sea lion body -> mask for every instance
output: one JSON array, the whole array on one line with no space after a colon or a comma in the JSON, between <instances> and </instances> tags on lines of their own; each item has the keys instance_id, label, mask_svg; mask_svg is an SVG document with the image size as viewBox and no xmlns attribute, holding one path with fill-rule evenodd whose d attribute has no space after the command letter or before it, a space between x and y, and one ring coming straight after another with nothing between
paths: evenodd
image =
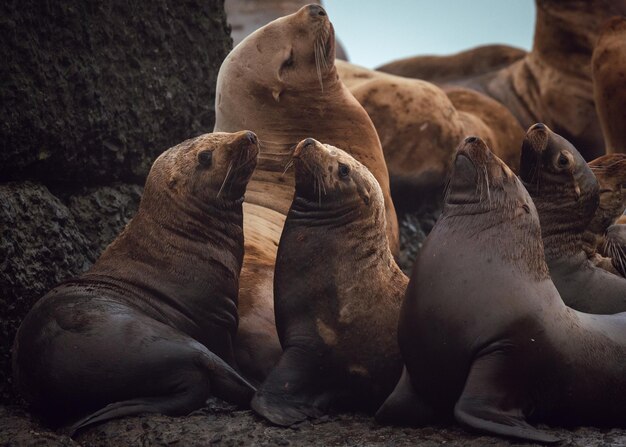
<instances>
[{"instance_id":1,"label":"sea lion body","mask_svg":"<svg viewBox=\"0 0 626 447\"><path fill-rule=\"evenodd\" d=\"M334 31L326 13L319 5L308 5L294 14L278 19L248 36L227 56L219 71L216 98L216 131L234 131L245 127L257 132L261 147L258 167L249 185L244 206L244 226L246 250L240 283L240 323L236 347L237 362L249 376L261 382L282 353L274 325L273 296L273 268L282 227L293 197L294 185L292 173L286 170L294 146L304 138L313 137L342 148L368 167L381 185L385 199L387 232L393 253L398 251L398 224L389 190L389 179L378 135L367 113L338 79L334 63Z\"/></svg>"},{"instance_id":2,"label":"sea lion body","mask_svg":"<svg viewBox=\"0 0 626 447\"><path fill-rule=\"evenodd\" d=\"M515 175L477 139L467 139L459 151L442 215L424 243L416 261L400 316L399 342L406 369L405 375L378 413L376 418L382 421L407 420L402 411L413 409L411 423L421 425L453 416L461 423L484 432L542 442L556 442L556 437L530 426L529 421L559 424L624 426L623 409L626 404L626 314L603 316L583 314L565 306L551 280L544 259L538 216L530 197Z\"/></svg>"},{"instance_id":3,"label":"sea lion body","mask_svg":"<svg viewBox=\"0 0 626 447\"><path fill-rule=\"evenodd\" d=\"M418 56L401 59L388 63L376 68L379 71L413 79L433 80L443 83L461 78L474 77L505 67L525 56L527 52L521 49L504 45L484 45L450 55L440 56Z\"/></svg>"},{"instance_id":4,"label":"sea lion body","mask_svg":"<svg viewBox=\"0 0 626 447\"><path fill-rule=\"evenodd\" d=\"M311 416L319 416L331 407L374 412L394 387L401 370L401 360L397 345L396 328L400 305L408 280L393 259L385 232L384 200L378 182L364 166L342 150L307 138L295 149L296 191L280 240L274 278L276 325L284 351L279 362L259 389L252 402L252 409L278 425L290 425Z\"/></svg>"},{"instance_id":5,"label":"sea lion body","mask_svg":"<svg viewBox=\"0 0 626 447\"><path fill-rule=\"evenodd\" d=\"M242 203L246 185L255 166L258 149L256 135L243 130L237 134L206 134L185 142L163 153L155 162L148 177L138 213L86 274L59 285L38 301L21 324L14 345L14 376L28 401L54 423L65 423L81 417L71 430L116 417L147 412L185 414L203 405L210 393L241 405L247 404L255 389L236 373L232 344L237 328L237 303L238 281L243 255Z\"/></svg>"},{"instance_id":6,"label":"sea lion body","mask_svg":"<svg viewBox=\"0 0 626 447\"><path fill-rule=\"evenodd\" d=\"M475 90L494 99L504 105L517 119L524 129L537 122L545 123L576 146L588 161L604 154L605 143L601 125L596 112L592 74L591 58L600 29L605 20L616 15L626 15L626 0L567 1L555 0L536 0L536 14L533 47L529 53L507 66L477 75L460 76L455 79L441 77L434 71L435 76L420 78L428 81L459 86ZM616 74L607 74L607 85L612 84L609 78L618 79ZM609 64L607 70L612 71L616 65ZM398 75L395 67L387 71ZM463 64L462 59L459 59L460 68Z\"/></svg>"},{"instance_id":7,"label":"sea lion body","mask_svg":"<svg viewBox=\"0 0 626 447\"><path fill-rule=\"evenodd\" d=\"M584 250L584 232L594 217L600 201L598 182L592 171L573 145L540 122L530 128L524 141L520 166L520 175L534 202L539 214L546 261L553 281L565 303L576 310L598 314L611 314L626 311L626 279L613 274L595 266Z\"/></svg>"},{"instance_id":8,"label":"sea lion body","mask_svg":"<svg viewBox=\"0 0 626 447\"><path fill-rule=\"evenodd\" d=\"M454 157L454 150L461 139L468 135L478 135L488 141L494 149L514 170L519 162L519 147L523 138L523 131L509 111L497 102L474 91L457 88L448 92L431 83L414 79L409 79L370 70L345 62L336 62L340 77L371 117L380 138L391 182L391 191L396 205L402 209L416 209L428 198L440 197Z\"/></svg>"},{"instance_id":9,"label":"sea lion body","mask_svg":"<svg viewBox=\"0 0 626 447\"><path fill-rule=\"evenodd\" d=\"M592 220L586 229L583 238L583 247L589 258L596 266L616 274L621 274L614 266L605 248L607 244L605 236L608 228L616 222L626 209L626 154L615 153L603 156L588 163L599 184L599 205ZM618 251L613 250L612 255L619 255Z\"/></svg>"},{"instance_id":10,"label":"sea lion body","mask_svg":"<svg viewBox=\"0 0 626 447\"><path fill-rule=\"evenodd\" d=\"M606 153L626 153L626 16L626 9L625 7L621 17L614 17L607 21L602 28L596 45L593 52L592 63L592 71L595 103L605 139Z\"/></svg>"}]
</instances>

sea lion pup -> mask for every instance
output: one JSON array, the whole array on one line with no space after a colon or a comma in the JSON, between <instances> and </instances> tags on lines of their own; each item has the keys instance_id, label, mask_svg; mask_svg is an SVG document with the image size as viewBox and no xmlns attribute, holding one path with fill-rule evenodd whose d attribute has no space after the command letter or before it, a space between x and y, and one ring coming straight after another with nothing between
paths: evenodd
<instances>
[{"instance_id":1,"label":"sea lion pup","mask_svg":"<svg viewBox=\"0 0 626 447\"><path fill-rule=\"evenodd\" d=\"M259 144L253 132L243 131L235 134L219 133L202 135L184 142L164 152L154 163L148 176L138 212L87 273L59 285L36 303L19 327L13 350L13 365L15 380L27 401L54 424L62 424L85 417L73 426L72 432L88 425L114 418L141 413L156 412L172 415L183 415L203 406L210 394L241 405L247 405L255 390L234 369L232 343L237 327L237 304L238 282L243 256L243 228L242 203L246 186L256 164Z\"/></svg>"},{"instance_id":2,"label":"sea lion pup","mask_svg":"<svg viewBox=\"0 0 626 447\"><path fill-rule=\"evenodd\" d=\"M290 425L305 419L322 415L330 406L374 412L391 391L399 376L402 364L396 338L397 320L401 302L408 280L394 261L385 232L385 212L382 192L374 176L360 163L344 151L309 138L299 143L294 153L296 176L296 192L280 239L274 279L276 324L284 351L279 362L259 389L251 404L253 410L277 425Z\"/></svg>"},{"instance_id":3,"label":"sea lion pup","mask_svg":"<svg viewBox=\"0 0 626 447\"><path fill-rule=\"evenodd\" d=\"M409 57L393 61L376 68L377 71L415 79L432 80L442 83L460 78L473 77L505 67L522 58L527 54L525 50L505 45L489 45L479 46L453 54L441 56L429 55Z\"/></svg>"},{"instance_id":4,"label":"sea lion pup","mask_svg":"<svg viewBox=\"0 0 626 447\"><path fill-rule=\"evenodd\" d=\"M536 15L533 48L526 56L505 67L477 76L460 77L455 80L439 80L435 78L421 78L431 82L452 84L476 90L498 101L511 111L524 129L537 122L544 122L556 132L572 142L588 161L604 154L604 138L596 110L592 77L591 58L602 24L612 16L626 15L626 0L590 0L584 1L536 0Z\"/></svg>"},{"instance_id":5,"label":"sea lion pup","mask_svg":"<svg viewBox=\"0 0 626 447\"><path fill-rule=\"evenodd\" d=\"M411 210L419 208L424 202L439 201L454 158L454 151L460 140L469 135L477 135L488 141L491 147L515 170L519 162L519 149L524 133L514 116L503 106L495 101L474 91L458 88L448 92L431 83L414 79L409 79L374 71L345 62L337 61L336 65L340 77L371 117L380 138L385 159L389 172L393 200L398 209Z\"/></svg>"},{"instance_id":6,"label":"sea lion pup","mask_svg":"<svg viewBox=\"0 0 626 447\"><path fill-rule=\"evenodd\" d=\"M544 256L537 212L529 195L513 172L477 138L468 138L459 148L442 215L425 241L417 258L400 314L398 333L400 347L407 373L376 415L383 422L405 417L403 411L416 409L412 423L419 425L453 416L463 425L488 433L542 442L555 442L557 438L528 424L542 421L550 424L624 426L624 409L626 405L626 314L600 316L581 313L565 306L551 280Z\"/></svg>"},{"instance_id":7,"label":"sea lion pup","mask_svg":"<svg viewBox=\"0 0 626 447\"><path fill-rule=\"evenodd\" d=\"M588 163L599 184L600 201L598 207L591 222L583 235L583 248L594 264L613 273L620 274L615 268L605 249L605 235L609 226L613 225L626 209L626 154L608 154ZM619 254L618 250L612 250L614 254Z\"/></svg>"},{"instance_id":8,"label":"sea lion pup","mask_svg":"<svg viewBox=\"0 0 626 447\"><path fill-rule=\"evenodd\" d=\"M591 169L573 145L543 124L539 122L529 129L523 144L520 165L520 177L533 199L539 215L546 260L553 281L565 303L576 310L597 314L611 314L626 311L626 279L597 267L590 261L584 248L583 238L586 230L595 215L599 202L599 185Z\"/></svg>"},{"instance_id":9,"label":"sea lion pup","mask_svg":"<svg viewBox=\"0 0 626 447\"><path fill-rule=\"evenodd\" d=\"M221 66L217 81L215 130L230 132L245 128L257 132L261 148L258 166L248 188L244 210L245 255L240 283L240 322L236 345L236 355L239 365L248 376L260 381L264 379L282 353L275 327L273 305L273 277L276 252L284 220L293 198L294 183L291 171L284 172L295 146L304 138L312 137L344 149L368 168L380 183L385 200L387 231L392 251L396 255L399 246L397 218L390 194L388 172L376 130L365 110L338 79L334 63L335 55L334 30L322 6L310 5L302 8L296 13L276 20L254 32L233 49Z\"/></svg>"},{"instance_id":10,"label":"sea lion pup","mask_svg":"<svg viewBox=\"0 0 626 447\"><path fill-rule=\"evenodd\" d=\"M603 131L607 153L626 153L626 16L612 18L602 27L599 38L593 52L592 63L592 69L595 104ZM626 15L626 10L622 13Z\"/></svg>"}]
</instances>

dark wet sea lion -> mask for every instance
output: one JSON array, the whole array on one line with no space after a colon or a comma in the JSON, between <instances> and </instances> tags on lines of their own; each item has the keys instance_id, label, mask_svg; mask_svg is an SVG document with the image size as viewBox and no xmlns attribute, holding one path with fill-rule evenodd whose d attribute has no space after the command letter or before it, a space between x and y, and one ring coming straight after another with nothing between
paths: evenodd
<instances>
[{"instance_id":1,"label":"dark wet sea lion","mask_svg":"<svg viewBox=\"0 0 626 447\"><path fill-rule=\"evenodd\" d=\"M296 193L285 223L279 246L274 279L276 324L284 351L279 362L259 388L251 404L257 413L278 425L290 425L310 417L320 416L331 407L374 412L391 391L399 376L402 365L396 335L398 313L408 280L397 265L391 253L385 232L385 212L382 192L374 176L359 162L342 150L307 138L295 148Z\"/></svg>"},{"instance_id":2,"label":"dark wet sea lion","mask_svg":"<svg viewBox=\"0 0 626 447\"><path fill-rule=\"evenodd\" d=\"M305 138L312 137L342 148L368 167L381 185L385 199L387 232L394 255L398 250L398 224L390 193L388 173L376 130L365 110L338 79L334 63L335 57L334 30L325 10L316 4L300 8L297 13L278 19L254 32L233 49L221 66L217 81L215 130L230 132L245 128L257 133L261 147L258 166L248 187L244 209L245 254L240 283L240 324L235 347L238 364L247 375L259 381L263 380L282 353L274 322L273 297L273 277L276 252L284 220L293 198L294 184L292 172L285 170L296 144Z\"/></svg>"},{"instance_id":3,"label":"dark wet sea lion","mask_svg":"<svg viewBox=\"0 0 626 447\"><path fill-rule=\"evenodd\" d=\"M596 108L601 124L604 136L607 153L626 153L626 16L626 8L621 13L622 17L614 17L605 23L601 30L599 38L593 52L592 67L594 94Z\"/></svg>"},{"instance_id":4,"label":"dark wet sea lion","mask_svg":"<svg viewBox=\"0 0 626 447\"><path fill-rule=\"evenodd\" d=\"M519 162L519 150L524 133L514 116L503 106L495 101L474 91L457 88L446 91L431 83L414 79L409 79L367 69L350 63L338 61L336 65L340 77L371 117L381 141L391 183L391 191L395 206L403 210L412 210L432 201L439 201L453 160L456 146L467 135L477 135L489 142L491 148L515 170Z\"/></svg>"},{"instance_id":5,"label":"dark wet sea lion","mask_svg":"<svg viewBox=\"0 0 626 447\"><path fill-rule=\"evenodd\" d=\"M594 264L613 273L620 274L615 268L609 256L604 249L605 245L605 235L609 226L613 225L626 209L626 154L608 154L588 163L599 184L600 199L598 208L595 213L583 236L583 248Z\"/></svg>"},{"instance_id":6,"label":"dark wet sea lion","mask_svg":"<svg viewBox=\"0 0 626 447\"><path fill-rule=\"evenodd\" d=\"M528 53L521 49L505 45L483 45L450 55L440 56L429 55L409 57L393 61L376 68L378 71L415 79L434 80L441 83L462 78L478 76L504 67L524 57Z\"/></svg>"},{"instance_id":7,"label":"dark wet sea lion","mask_svg":"<svg viewBox=\"0 0 626 447\"><path fill-rule=\"evenodd\" d=\"M533 48L526 56L503 68L477 76L464 76L453 79L422 78L432 82L452 84L476 90L500 102L512 112L524 129L537 122L545 123L576 146L588 161L604 154L604 139L595 104L592 77L591 58L602 24L609 18L616 15L626 15L626 0L536 0L536 15ZM607 75L616 80L617 72Z\"/></svg>"},{"instance_id":8,"label":"dark wet sea lion","mask_svg":"<svg viewBox=\"0 0 626 447\"><path fill-rule=\"evenodd\" d=\"M206 134L184 142L166 151L155 161L148 176L138 212L87 273L59 285L38 301L23 321L16 336L13 352L14 377L26 400L55 425L78 420L72 430L113 418L140 413L157 412L173 415L186 414L203 406L210 394L241 405L247 405L255 390L234 369L233 341L237 328L237 305L238 283L243 255L242 201L246 186L256 164L258 149L257 137L251 132L243 131L236 134Z\"/></svg>"},{"instance_id":9,"label":"dark wet sea lion","mask_svg":"<svg viewBox=\"0 0 626 447\"><path fill-rule=\"evenodd\" d=\"M539 215L546 262L550 269L550 274L564 302L573 309L596 314L612 314L626 310L626 279L596 267L589 259L584 249L583 239L586 229L594 217L599 204L599 185L592 171L573 145L540 122L530 128L523 143L520 167L520 176L533 199Z\"/></svg>"},{"instance_id":10,"label":"dark wet sea lion","mask_svg":"<svg viewBox=\"0 0 626 447\"><path fill-rule=\"evenodd\" d=\"M453 416L464 425L484 432L540 442L555 442L557 438L528 424L537 422L571 425L625 426L624 411L626 407L626 313L615 315L593 315L577 312L564 304L551 280L544 258L538 215L530 196L519 180L479 139L469 138L459 148L442 215L426 240L417 258L401 311L399 325L399 342L407 373L377 414L378 420L406 419L406 411L411 412L413 424L421 425Z\"/></svg>"}]
</instances>

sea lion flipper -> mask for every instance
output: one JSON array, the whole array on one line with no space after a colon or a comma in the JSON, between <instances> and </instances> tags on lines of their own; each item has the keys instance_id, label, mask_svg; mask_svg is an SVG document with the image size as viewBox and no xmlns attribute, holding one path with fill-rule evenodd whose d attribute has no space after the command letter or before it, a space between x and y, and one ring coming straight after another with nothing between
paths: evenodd
<instances>
[{"instance_id":1,"label":"sea lion flipper","mask_svg":"<svg viewBox=\"0 0 626 447\"><path fill-rule=\"evenodd\" d=\"M375 418L378 423L385 424L393 424L419 426L426 425L433 422L435 418L434 411L419 398L412 385L410 379L407 369L404 366L401 378L395 388L376 413Z\"/></svg>"},{"instance_id":2,"label":"sea lion flipper","mask_svg":"<svg viewBox=\"0 0 626 447\"><path fill-rule=\"evenodd\" d=\"M241 406L248 406L254 392L255 388L244 379L222 359L202 346L196 357L191 359L195 367L191 370L179 365L171 365L168 369L178 376L180 382L186 385L175 394L152 397L144 397L114 402L78 421L69 428L69 433L72 437L78 430L97 423L117 418L144 413L161 413L171 415L183 415L201 407L205 402L210 392L218 397Z\"/></svg>"},{"instance_id":3,"label":"sea lion flipper","mask_svg":"<svg viewBox=\"0 0 626 447\"><path fill-rule=\"evenodd\" d=\"M455 406L454 411L455 418L460 423L481 431L506 436L546 443L559 443L560 439L546 432L536 429L526 422L521 406L517 408L511 408L512 403L516 400L511 394L515 388L502 383L501 374L504 360L501 351L497 357L493 355L482 357L476 360L471 368L462 394ZM506 406L500 404L506 401Z\"/></svg>"},{"instance_id":4,"label":"sea lion flipper","mask_svg":"<svg viewBox=\"0 0 626 447\"><path fill-rule=\"evenodd\" d=\"M307 419L322 416L329 405L331 392L321 385L324 380L324 375L315 364L315 354L299 348L287 348L278 363L258 390L251 402L251 408L257 413L276 425L289 426Z\"/></svg>"}]
</instances>

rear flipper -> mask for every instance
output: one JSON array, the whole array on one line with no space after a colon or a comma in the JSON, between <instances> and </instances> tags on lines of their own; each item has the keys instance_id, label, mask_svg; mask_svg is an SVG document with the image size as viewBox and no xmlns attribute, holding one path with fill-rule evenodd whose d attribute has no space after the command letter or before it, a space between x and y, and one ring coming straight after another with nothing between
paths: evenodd
<instances>
[{"instance_id":1,"label":"rear flipper","mask_svg":"<svg viewBox=\"0 0 626 447\"><path fill-rule=\"evenodd\" d=\"M315 354L292 346L285 351L278 363L261 386L252 400L251 406L254 411L276 425L288 426L307 419L319 417L325 413L333 400L331 388L325 386L330 373L314 363L319 357Z\"/></svg>"},{"instance_id":2,"label":"rear flipper","mask_svg":"<svg viewBox=\"0 0 626 447\"><path fill-rule=\"evenodd\" d=\"M411 383L407 369L404 367L399 381L394 390L378 410L375 416L376 421L381 424L400 425L421 426L431 424L436 420L434 411L426 404L419 399Z\"/></svg>"},{"instance_id":3,"label":"rear flipper","mask_svg":"<svg viewBox=\"0 0 626 447\"><path fill-rule=\"evenodd\" d=\"M211 391L213 395L241 406L247 406L255 391L254 387L239 375L236 371L220 358L205 348L199 355L198 361L192 362L195 368L189 370L188 365L182 365L182 370L177 370L175 364L171 366L171 371L176 377L177 388L174 392L160 396L138 398L112 403L75 423L69 430L72 437L78 430L94 424L116 418L144 413L160 413L173 416L184 415L204 406Z\"/></svg>"},{"instance_id":4,"label":"rear flipper","mask_svg":"<svg viewBox=\"0 0 626 447\"><path fill-rule=\"evenodd\" d=\"M560 439L546 432L537 429L528 424L523 413L523 399L518 398L519 395L528 396L528 391L520 381L516 380L515 373L503 367L508 358L503 352L496 352L476 359L471 368L462 394L454 408L454 414L458 422L480 431L505 436L545 443L559 443Z\"/></svg>"}]
</instances>

